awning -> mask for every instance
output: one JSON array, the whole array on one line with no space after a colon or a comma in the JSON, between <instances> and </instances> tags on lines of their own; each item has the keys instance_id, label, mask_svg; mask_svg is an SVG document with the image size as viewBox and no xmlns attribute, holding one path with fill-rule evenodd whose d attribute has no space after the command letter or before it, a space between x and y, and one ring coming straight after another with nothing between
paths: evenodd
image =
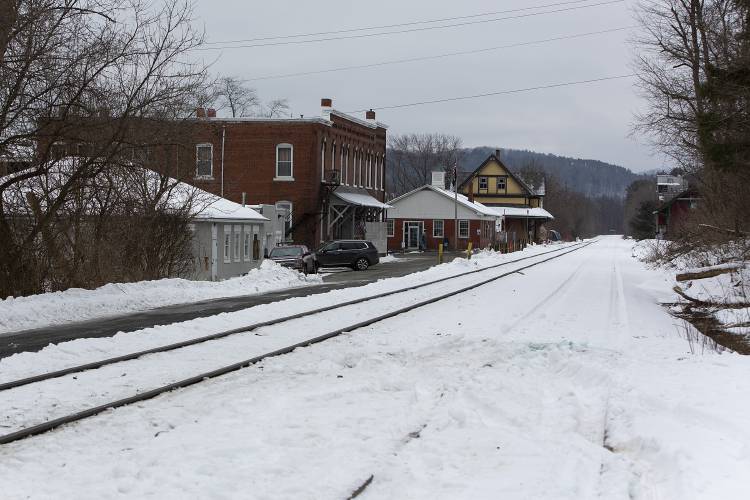
<instances>
[{"instance_id":1,"label":"awning","mask_svg":"<svg viewBox=\"0 0 750 500\"><path fill-rule=\"evenodd\" d=\"M349 188L340 187L333 192L333 195L343 201L348 205L368 207L383 209L389 209L394 207L381 202L372 196L364 189Z\"/></svg>"},{"instance_id":2,"label":"awning","mask_svg":"<svg viewBox=\"0 0 750 500\"><path fill-rule=\"evenodd\" d=\"M547 211L541 208L528 208L495 206L497 207L491 207L498 215L510 218L521 218L544 219L551 220L555 218Z\"/></svg>"}]
</instances>

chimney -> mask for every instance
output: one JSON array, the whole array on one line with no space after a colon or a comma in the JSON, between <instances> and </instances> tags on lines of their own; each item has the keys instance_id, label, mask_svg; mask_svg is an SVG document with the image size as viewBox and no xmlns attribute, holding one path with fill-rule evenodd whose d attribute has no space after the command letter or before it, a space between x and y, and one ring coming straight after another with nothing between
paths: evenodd
<instances>
[{"instance_id":1,"label":"chimney","mask_svg":"<svg viewBox=\"0 0 750 500\"><path fill-rule=\"evenodd\" d=\"M445 172L441 171L433 171L432 174L432 180L431 185L436 188L445 189Z\"/></svg>"},{"instance_id":2,"label":"chimney","mask_svg":"<svg viewBox=\"0 0 750 500\"><path fill-rule=\"evenodd\" d=\"M500 155L501 151L500 149L496 149L495 152L495 156L499 159L500 159Z\"/></svg>"},{"instance_id":3,"label":"chimney","mask_svg":"<svg viewBox=\"0 0 750 500\"><path fill-rule=\"evenodd\" d=\"M322 113L323 117L328 119L330 115L331 110L332 112L333 103L332 99L328 98L323 98L321 99L321 103Z\"/></svg>"},{"instance_id":4,"label":"chimney","mask_svg":"<svg viewBox=\"0 0 750 500\"><path fill-rule=\"evenodd\" d=\"M207 111L207 117L210 118L216 118L216 109L212 108L208 108Z\"/></svg>"},{"instance_id":5,"label":"chimney","mask_svg":"<svg viewBox=\"0 0 750 500\"><path fill-rule=\"evenodd\" d=\"M206 116L206 112L205 108L201 107L197 107L199 108L196 108L196 117L199 118L205 118Z\"/></svg>"},{"instance_id":6,"label":"chimney","mask_svg":"<svg viewBox=\"0 0 750 500\"><path fill-rule=\"evenodd\" d=\"M376 113L372 110L374 109L370 109L370 110L366 112L366 120L369 122L374 124L376 121Z\"/></svg>"}]
</instances>

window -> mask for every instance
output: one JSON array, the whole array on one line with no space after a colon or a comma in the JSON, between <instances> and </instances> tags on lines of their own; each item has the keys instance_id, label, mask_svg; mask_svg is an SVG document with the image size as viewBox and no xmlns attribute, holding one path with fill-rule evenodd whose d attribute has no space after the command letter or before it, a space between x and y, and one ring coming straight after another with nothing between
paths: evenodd
<instances>
[{"instance_id":1,"label":"window","mask_svg":"<svg viewBox=\"0 0 750 500\"><path fill-rule=\"evenodd\" d=\"M322 142L321 147L321 182L325 182L325 171L326 147L326 143L325 138Z\"/></svg>"},{"instance_id":2,"label":"window","mask_svg":"<svg viewBox=\"0 0 750 500\"><path fill-rule=\"evenodd\" d=\"M336 170L335 162L336 152L336 146L335 141L332 145L331 150L331 170Z\"/></svg>"},{"instance_id":3,"label":"window","mask_svg":"<svg viewBox=\"0 0 750 500\"><path fill-rule=\"evenodd\" d=\"M368 187L372 187L372 155L368 153L367 156L367 179L365 183Z\"/></svg>"},{"instance_id":4,"label":"window","mask_svg":"<svg viewBox=\"0 0 750 500\"><path fill-rule=\"evenodd\" d=\"M459 238L464 239L468 239L469 237L469 221L467 220L459 220Z\"/></svg>"},{"instance_id":5,"label":"window","mask_svg":"<svg viewBox=\"0 0 750 500\"><path fill-rule=\"evenodd\" d=\"M506 178L504 177L498 177L497 180L497 190L500 191L505 191L506 189Z\"/></svg>"},{"instance_id":6,"label":"window","mask_svg":"<svg viewBox=\"0 0 750 500\"><path fill-rule=\"evenodd\" d=\"M486 177L479 177L479 189L487 189L488 187L488 178Z\"/></svg>"},{"instance_id":7,"label":"window","mask_svg":"<svg viewBox=\"0 0 750 500\"><path fill-rule=\"evenodd\" d=\"M363 250L367 248L366 244L362 242L342 242L340 245L341 250Z\"/></svg>"},{"instance_id":8,"label":"window","mask_svg":"<svg viewBox=\"0 0 750 500\"><path fill-rule=\"evenodd\" d=\"M231 259L231 226L227 225L223 226L224 244L224 248L223 259L224 263L229 263Z\"/></svg>"},{"instance_id":9,"label":"window","mask_svg":"<svg viewBox=\"0 0 750 500\"><path fill-rule=\"evenodd\" d=\"M198 144L196 147L196 177L205 178L212 178L213 154L213 144Z\"/></svg>"},{"instance_id":10,"label":"window","mask_svg":"<svg viewBox=\"0 0 750 500\"><path fill-rule=\"evenodd\" d=\"M234 226L233 236L234 248L233 252L234 256L234 261L239 263L241 254L240 255L241 232L241 226Z\"/></svg>"},{"instance_id":11,"label":"window","mask_svg":"<svg viewBox=\"0 0 750 500\"><path fill-rule=\"evenodd\" d=\"M275 204L278 211L284 210L286 213L284 216L284 239L291 238L290 230L292 227L292 210L293 206L291 202L287 201L280 201Z\"/></svg>"},{"instance_id":12,"label":"window","mask_svg":"<svg viewBox=\"0 0 750 500\"><path fill-rule=\"evenodd\" d=\"M387 219L386 221L387 235L389 237L394 237L395 235L395 228L394 219Z\"/></svg>"},{"instance_id":13,"label":"window","mask_svg":"<svg viewBox=\"0 0 750 500\"><path fill-rule=\"evenodd\" d=\"M276 175L275 180L293 180L293 146L290 144L279 144L276 148Z\"/></svg>"},{"instance_id":14,"label":"window","mask_svg":"<svg viewBox=\"0 0 750 500\"><path fill-rule=\"evenodd\" d=\"M347 146L344 151L344 162L342 163L343 167L343 173L342 177L343 179L343 183L348 186L348 182L349 160L349 150L348 146Z\"/></svg>"},{"instance_id":15,"label":"window","mask_svg":"<svg viewBox=\"0 0 750 500\"><path fill-rule=\"evenodd\" d=\"M251 226L244 226L243 241L243 261L250 261L251 239Z\"/></svg>"},{"instance_id":16,"label":"window","mask_svg":"<svg viewBox=\"0 0 750 500\"><path fill-rule=\"evenodd\" d=\"M433 220L433 237L436 238L443 238L444 236L444 221L442 220Z\"/></svg>"}]
</instances>

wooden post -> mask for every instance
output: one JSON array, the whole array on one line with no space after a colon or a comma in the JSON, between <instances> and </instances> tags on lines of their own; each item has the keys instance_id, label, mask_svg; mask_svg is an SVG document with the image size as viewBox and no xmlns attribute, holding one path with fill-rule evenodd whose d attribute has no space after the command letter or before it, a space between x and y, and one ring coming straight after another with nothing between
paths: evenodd
<instances>
[{"instance_id":1,"label":"wooden post","mask_svg":"<svg viewBox=\"0 0 750 500\"><path fill-rule=\"evenodd\" d=\"M438 244L438 258L437 262L438 264L442 264L443 262L443 244L442 242Z\"/></svg>"}]
</instances>

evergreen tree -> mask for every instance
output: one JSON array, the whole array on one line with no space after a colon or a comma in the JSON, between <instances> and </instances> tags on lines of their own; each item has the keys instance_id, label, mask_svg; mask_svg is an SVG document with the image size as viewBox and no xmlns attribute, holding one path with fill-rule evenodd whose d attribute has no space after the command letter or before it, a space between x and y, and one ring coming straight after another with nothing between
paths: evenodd
<instances>
[{"instance_id":1,"label":"evergreen tree","mask_svg":"<svg viewBox=\"0 0 750 500\"><path fill-rule=\"evenodd\" d=\"M646 200L640 204L636 213L630 221L629 224L633 237L639 240L644 239L654 238L656 233L656 227L655 216L653 213L658 207L657 202L650 200Z\"/></svg>"}]
</instances>

